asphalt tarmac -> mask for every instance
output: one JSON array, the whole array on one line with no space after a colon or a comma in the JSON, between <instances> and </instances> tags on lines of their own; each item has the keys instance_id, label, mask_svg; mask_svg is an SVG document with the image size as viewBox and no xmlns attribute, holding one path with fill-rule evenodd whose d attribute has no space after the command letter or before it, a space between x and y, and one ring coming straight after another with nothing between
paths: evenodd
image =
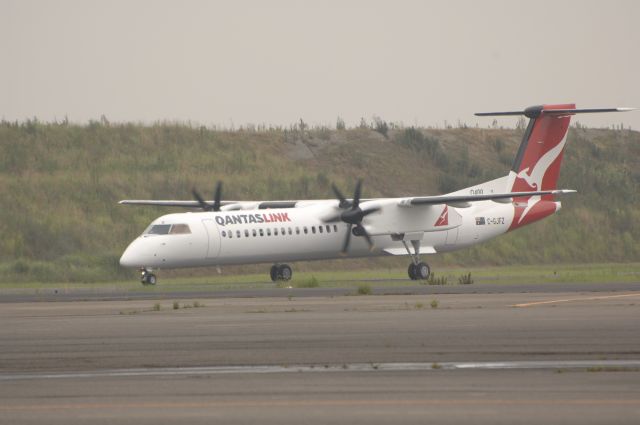
<instances>
[{"instance_id":1,"label":"asphalt tarmac","mask_svg":"<svg viewBox=\"0 0 640 425\"><path fill-rule=\"evenodd\" d=\"M165 294L166 300L146 299L93 301L30 301L0 298L0 366L0 424L149 423L381 423L640 423L640 291L637 284L612 288L606 284L581 286L576 290L557 292L546 283L533 291L484 292L470 287L466 293L368 296L289 296L250 298L204 298Z\"/></svg>"}]
</instances>

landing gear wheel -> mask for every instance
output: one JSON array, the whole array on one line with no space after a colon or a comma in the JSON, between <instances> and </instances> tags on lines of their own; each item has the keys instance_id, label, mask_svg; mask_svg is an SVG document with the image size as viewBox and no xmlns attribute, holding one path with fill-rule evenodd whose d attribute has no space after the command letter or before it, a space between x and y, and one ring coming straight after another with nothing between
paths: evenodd
<instances>
[{"instance_id":1,"label":"landing gear wheel","mask_svg":"<svg viewBox=\"0 0 640 425\"><path fill-rule=\"evenodd\" d=\"M408 273L409 277L413 280L427 280L430 275L430 267L425 262L421 262L417 264L411 263L408 268Z\"/></svg>"},{"instance_id":2,"label":"landing gear wheel","mask_svg":"<svg viewBox=\"0 0 640 425\"><path fill-rule=\"evenodd\" d=\"M415 272L416 280L426 280L429 278L430 274L430 268L427 263L421 262L415 266Z\"/></svg>"},{"instance_id":3,"label":"landing gear wheel","mask_svg":"<svg viewBox=\"0 0 640 425\"><path fill-rule=\"evenodd\" d=\"M416 269L416 265L412 263L411 262L408 268L408 274L411 280L417 280Z\"/></svg>"},{"instance_id":4,"label":"landing gear wheel","mask_svg":"<svg viewBox=\"0 0 640 425\"><path fill-rule=\"evenodd\" d=\"M157 279L155 275L152 273L145 271L143 271L141 275L141 283L146 286L147 285L154 285L157 283Z\"/></svg>"},{"instance_id":5,"label":"landing gear wheel","mask_svg":"<svg viewBox=\"0 0 640 425\"><path fill-rule=\"evenodd\" d=\"M292 270L290 266L286 264L274 264L270 270L270 277L273 282L282 281L289 281L292 277Z\"/></svg>"},{"instance_id":6,"label":"landing gear wheel","mask_svg":"<svg viewBox=\"0 0 640 425\"><path fill-rule=\"evenodd\" d=\"M283 265L278 266L278 279L284 281L289 281L292 277L292 271L291 267L286 264L281 264Z\"/></svg>"}]
</instances>

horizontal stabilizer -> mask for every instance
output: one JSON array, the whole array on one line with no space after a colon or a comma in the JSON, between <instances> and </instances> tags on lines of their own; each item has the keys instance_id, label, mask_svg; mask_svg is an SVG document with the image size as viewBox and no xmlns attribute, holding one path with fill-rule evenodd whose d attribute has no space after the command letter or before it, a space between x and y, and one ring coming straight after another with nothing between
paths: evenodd
<instances>
[{"instance_id":1,"label":"horizontal stabilizer","mask_svg":"<svg viewBox=\"0 0 640 425\"><path fill-rule=\"evenodd\" d=\"M474 113L477 116L516 116L523 115L529 118L535 118L543 114L541 113L555 115L571 115L585 113L595 113L618 112L626 112L636 110L637 108L622 107L612 108L595 108L579 109L575 108L567 109L544 109L543 105L538 106L532 106L520 111L487 112Z\"/></svg>"},{"instance_id":2,"label":"horizontal stabilizer","mask_svg":"<svg viewBox=\"0 0 640 425\"><path fill-rule=\"evenodd\" d=\"M497 201L513 198L548 195L558 195L575 193L575 190L549 190L545 191L519 192L498 193L496 194L468 195L447 195L420 197L408 198L404 199L400 202L400 206L430 205L451 204L461 205L468 202L492 200Z\"/></svg>"}]
</instances>

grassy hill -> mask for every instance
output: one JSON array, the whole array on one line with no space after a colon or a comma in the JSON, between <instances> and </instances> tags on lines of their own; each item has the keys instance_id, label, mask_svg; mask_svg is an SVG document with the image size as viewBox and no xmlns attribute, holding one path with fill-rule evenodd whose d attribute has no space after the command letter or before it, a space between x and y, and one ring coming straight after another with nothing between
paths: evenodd
<instances>
[{"instance_id":1,"label":"grassy hill","mask_svg":"<svg viewBox=\"0 0 640 425\"><path fill-rule=\"evenodd\" d=\"M22 123L0 122L0 233L0 281L87 281L133 278L133 272L120 269L117 261L124 248L153 219L169 209L118 206L117 201L126 198L154 198L189 199L192 186L209 193L218 179L223 179L225 199L274 199L329 198L331 181L350 193L357 178L364 178L364 197L438 194L504 175L508 171L521 138L521 130L464 128L443 130L404 128L311 129L298 125L288 129L247 129L224 131L179 124L137 125L93 122L86 126L30 121ZM579 194L563 198L563 210L557 216L466 251L429 258L435 264L522 264L572 262L638 261L640 250L640 133L631 131L571 128L559 187L577 189ZM378 264L403 264L408 260L382 259ZM356 263L370 267L371 261Z\"/></svg>"}]
</instances>

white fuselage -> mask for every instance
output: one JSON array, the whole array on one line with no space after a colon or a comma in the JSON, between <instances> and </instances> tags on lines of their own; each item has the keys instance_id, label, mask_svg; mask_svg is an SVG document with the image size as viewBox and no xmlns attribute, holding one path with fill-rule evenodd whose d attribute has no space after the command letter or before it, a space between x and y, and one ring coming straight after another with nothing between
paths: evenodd
<instances>
[{"instance_id":1,"label":"white fuselage","mask_svg":"<svg viewBox=\"0 0 640 425\"><path fill-rule=\"evenodd\" d=\"M368 216L363 223L375 243L375 248L371 251L364 238L352 236L348 254L342 255L340 251L348 226L344 223L324 223L323 218L336 207L324 203L298 208L169 214L156 219L146 231L129 245L120 261L123 266L152 269L209 266L271 262L284 262L384 255L407 255L403 241L419 240L422 254L451 251L486 241L507 231L514 217L514 205L490 201L478 202L467 208L438 205L404 209L391 200L381 204L381 212ZM439 222L445 208L449 208L447 223Z\"/></svg>"}]
</instances>

